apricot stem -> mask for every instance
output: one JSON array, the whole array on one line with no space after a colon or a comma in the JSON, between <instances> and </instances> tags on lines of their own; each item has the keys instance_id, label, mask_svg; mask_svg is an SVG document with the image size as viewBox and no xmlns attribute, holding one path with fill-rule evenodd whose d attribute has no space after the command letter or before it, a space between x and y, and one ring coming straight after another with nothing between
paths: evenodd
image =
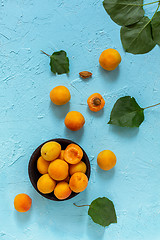
<instances>
[{"instance_id":1,"label":"apricot stem","mask_svg":"<svg viewBox=\"0 0 160 240\"><path fill-rule=\"evenodd\" d=\"M143 108L144 110L150 108L160 105L160 103L159 103L157 104L156 104Z\"/></svg>"},{"instance_id":2,"label":"apricot stem","mask_svg":"<svg viewBox=\"0 0 160 240\"><path fill-rule=\"evenodd\" d=\"M52 55L50 55L45 52L41 50L42 53L50 57Z\"/></svg>"},{"instance_id":3,"label":"apricot stem","mask_svg":"<svg viewBox=\"0 0 160 240\"><path fill-rule=\"evenodd\" d=\"M75 205L77 207L83 207L87 206L90 207L90 205L78 205L75 203L72 204Z\"/></svg>"},{"instance_id":4,"label":"apricot stem","mask_svg":"<svg viewBox=\"0 0 160 240\"><path fill-rule=\"evenodd\" d=\"M93 103L95 106L99 106L101 104L101 100L100 99L96 97L96 98L93 99Z\"/></svg>"}]
</instances>

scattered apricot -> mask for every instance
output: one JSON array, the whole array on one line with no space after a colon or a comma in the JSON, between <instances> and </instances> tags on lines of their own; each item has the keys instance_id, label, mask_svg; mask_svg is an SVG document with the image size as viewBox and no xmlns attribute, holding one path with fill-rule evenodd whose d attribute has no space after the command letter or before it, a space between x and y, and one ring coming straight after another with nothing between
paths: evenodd
<instances>
[{"instance_id":1,"label":"scattered apricot","mask_svg":"<svg viewBox=\"0 0 160 240\"><path fill-rule=\"evenodd\" d=\"M66 178L67 178L69 170L69 166L68 165L64 160L58 159L50 163L48 170L48 172L51 178L53 178L55 180L60 181L65 179Z\"/></svg>"},{"instance_id":2,"label":"scattered apricot","mask_svg":"<svg viewBox=\"0 0 160 240\"><path fill-rule=\"evenodd\" d=\"M41 154L43 158L47 161L52 161L56 159L60 155L61 149L61 145L58 143L54 141L51 141L46 143L42 146L41 150Z\"/></svg>"},{"instance_id":3,"label":"scattered apricot","mask_svg":"<svg viewBox=\"0 0 160 240\"><path fill-rule=\"evenodd\" d=\"M58 86L54 88L53 88L51 92L50 93L50 98L53 103L57 105L63 105L69 102L71 97L69 90L64 86Z\"/></svg>"},{"instance_id":4,"label":"scattered apricot","mask_svg":"<svg viewBox=\"0 0 160 240\"><path fill-rule=\"evenodd\" d=\"M38 159L37 163L37 167L38 171L42 174L44 174L48 173L48 169L50 162L45 160L44 160L42 156L41 155Z\"/></svg>"},{"instance_id":5,"label":"scattered apricot","mask_svg":"<svg viewBox=\"0 0 160 240\"><path fill-rule=\"evenodd\" d=\"M98 112L99 111L104 107L105 103L105 101L102 96L98 93L96 93L92 94L88 99L87 102L90 110L94 112Z\"/></svg>"},{"instance_id":6,"label":"scattered apricot","mask_svg":"<svg viewBox=\"0 0 160 240\"><path fill-rule=\"evenodd\" d=\"M80 162L83 156L83 152L81 148L78 145L74 144L69 144L65 150L64 153L64 159L67 163L72 164L76 164Z\"/></svg>"},{"instance_id":7,"label":"scattered apricot","mask_svg":"<svg viewBox=\"0 0 160 240\"><path fill-rule=\"evenodd\" d=\"M61 200L65 199L69 197L72 191L71 190L68 183L64 181L60 182L56 185L56 186L54 190L54 195L60 200Z\"/></svg>"},{"instance_id":8,"label":"scattered apricot","mask_svg":"<svg viewBox=\"0 0 160 240\"><path fill-rule=\"evenodd\" d=\"M120 63L121 61L121 57L118 51L114 49L106 49L108 50L104 50L101 54L99 60L99 62L102 68L104 68L106 70L111 71L115 69Z\"/></svg>"},{"instance_id":9,"label":"scattered apricot","mask_svg":"<svg viewBox=\"0 0 160 240\"><path fill-rule=\"evenodd\" d=\"M72 191L77 193L81 192L85 190L88 184L88 180L87 176L84 173L80 172L76 172L78 173L74 173L71 177L69 183L69 187L70 187Z\"/></svg>"},{"instance_id":10,"label":"scattered apricot","mask_svg":"<svg viewBox=\"0 0 160 240\"><path fill-rule=\"evenodd\" d=\"M49 175L50 174L46 174L42 175L38 180L37 185L38 190L42 193L45 194L51 193L54 189L56 185L56 181L52 179Z\"/></svg>"},{"instance_id":11,"label":"scattered apricot","mask_svg":"<svg viewBox=\"0 0 160 240\"><path fill-rule=\"evenodd\" d=\"M81 172L85 174L86 172L86 168L87 170L86 164L82 161L79 162L79 163L71 165L70 166L69 170L70 174L71 175L72 175L77 172Z\"/></svg>"},{"instance_id":12,"label":"scattered apricot","mask_svg":"<svg viewBox=\"0 0 160 240\"><path fill-rule=\"evenodd\" d=\"M112 151L108 150L105 150L99 153L97 158L97 162L100 168L107 171L108 170L112 169L116 164L116 157L114 153Z\"/></svg>"},{"instance_id":13,"label":"scattered apricot","mask_svg":"<svg viewBox=\"0 0 160 240\"><path fill-rule=\"evenodd\" d=\"M14 199L14 205L15 209L19 212L26 212L30 209L32 204L32 199L26 194L22 193L17 195L16 196Z\"/></svg>"},{"instance_id":14,"label":"scattered apricot","mask_svg":"<svg viewBox=\"0 0 160 240\"><path fill-rule=\"evenodd\" d=\"M68 113L65 118L65 124L67 128L73 131L76 131L81 129L85 123L85 120L83 116L80 112L76 111L72 111L68 112Z\"/></svg>"},{"instance_id":15,"label":"scattered apricot","mask_svg":"<svg viewBox=\"0 0 160 240\"><path fill-rule=\"evenodd\" d=\"M64 160L64 150L61 150L60 154L58 158L59 159Z\"/></svg>"}]
</instances>

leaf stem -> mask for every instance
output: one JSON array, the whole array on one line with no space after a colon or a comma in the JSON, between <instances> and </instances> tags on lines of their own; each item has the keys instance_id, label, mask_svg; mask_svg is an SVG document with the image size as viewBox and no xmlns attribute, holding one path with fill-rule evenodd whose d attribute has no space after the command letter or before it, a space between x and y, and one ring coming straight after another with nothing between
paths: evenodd
<instances>
[{"instance_id":1,"label":"leaf stem","mask_svg":"<svg viewBox=\"0 0 160 240\"><path fill-rule=\"evenodd\" d=\"M42 53L50 57L52 55L50 55L45 52L41 50Z\"/></svg>"},{"instance_id":2,"label":"leaf stem","mask_svg":"<svg viewBox=\"0 0 160 240\"><path fill-rule=\"evenodd\" d=\"M143 6L151 5L152 4L159 3L160 1L154 1L154 2L143 4Z\"/></svg>"},{"instance_id":3,"label":"leaf stem","mask_svg":"<svg viewBox=\"0 0 160 240\"><path fill-rule=\"evenodd\" d=\"M83 207L88 206L89 207L91 205L78 205L75 203L72 204L75 205L77 207Z\"/></svg>"},{"instance_id":4,"label":"leaf stem","mask_svg":"<svg viewBox=\"0 0 160 240\"><path fill-rule=\"evenodd\" d=\"M150 108L160 105L160 103L159 103L157 104L156 104L143 108L144 110Z\"/></svg>"}]
</instances>

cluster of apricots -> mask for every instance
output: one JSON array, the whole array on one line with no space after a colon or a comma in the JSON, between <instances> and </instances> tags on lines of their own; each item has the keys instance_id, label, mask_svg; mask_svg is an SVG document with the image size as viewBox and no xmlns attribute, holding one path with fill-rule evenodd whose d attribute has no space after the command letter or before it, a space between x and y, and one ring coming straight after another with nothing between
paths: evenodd
<instances>
[{"instance_id":1,"label":"cluster of apricots","mask_svg":"<svg viewBox=\"0 0 160 240\"><path fill-rule=\"evenodd\" d=\"M83 155L83 151L78 145L74 144L69 144L65 150L62 150L60 144L54 141L51 141L44 144L41 149L41 155L38 159L37 164L37 169L42 175L38 180L37 187L40 192L44 194L48 194L54 191L54 195L60 200L68 198L72 192L78 193L84 191L88 184L88 179L85 174L87 169L86 164L82 161Z\"/></svg>"}]
</instances>

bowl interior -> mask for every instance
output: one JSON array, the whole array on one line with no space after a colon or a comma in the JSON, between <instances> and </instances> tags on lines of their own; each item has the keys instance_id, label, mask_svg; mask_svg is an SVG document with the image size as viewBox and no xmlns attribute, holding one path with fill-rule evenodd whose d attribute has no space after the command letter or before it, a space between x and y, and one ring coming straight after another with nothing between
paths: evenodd
<instances>
[{"instance_id":1,"label":"bowl interior","mask_svg":"<svg viewBox=\"0 0 160 240\"><path fill-rule=\"evenodd\" d=\"M52 139L48 141L45 142L38 147L33 153L30 159L28 167L28 171L30 180L33 186L39 194L40 194L44 197L51 200L58 201L63 201L56 198L53 192L49 194L42 194L37 188L37 182L41 175L38 171L37 168L37 161L38 159L41 155L41 147L46 143L51 141L55 141L59 143L61 146L62 150L64 150L69 144L74 143L78 145L79 146L78 144L74 142L67 139L63 139L57 138L59 139ZM90 163L87 155L83 149L81 148L83 151L83 156L82 161L86 164L87 168L86 174L89 180L90 176ZM63 200L65 200L70 199L74 197L80 193L76 193L72 192L70 196L66 199Z\"/></svg>"}]
</instances>

